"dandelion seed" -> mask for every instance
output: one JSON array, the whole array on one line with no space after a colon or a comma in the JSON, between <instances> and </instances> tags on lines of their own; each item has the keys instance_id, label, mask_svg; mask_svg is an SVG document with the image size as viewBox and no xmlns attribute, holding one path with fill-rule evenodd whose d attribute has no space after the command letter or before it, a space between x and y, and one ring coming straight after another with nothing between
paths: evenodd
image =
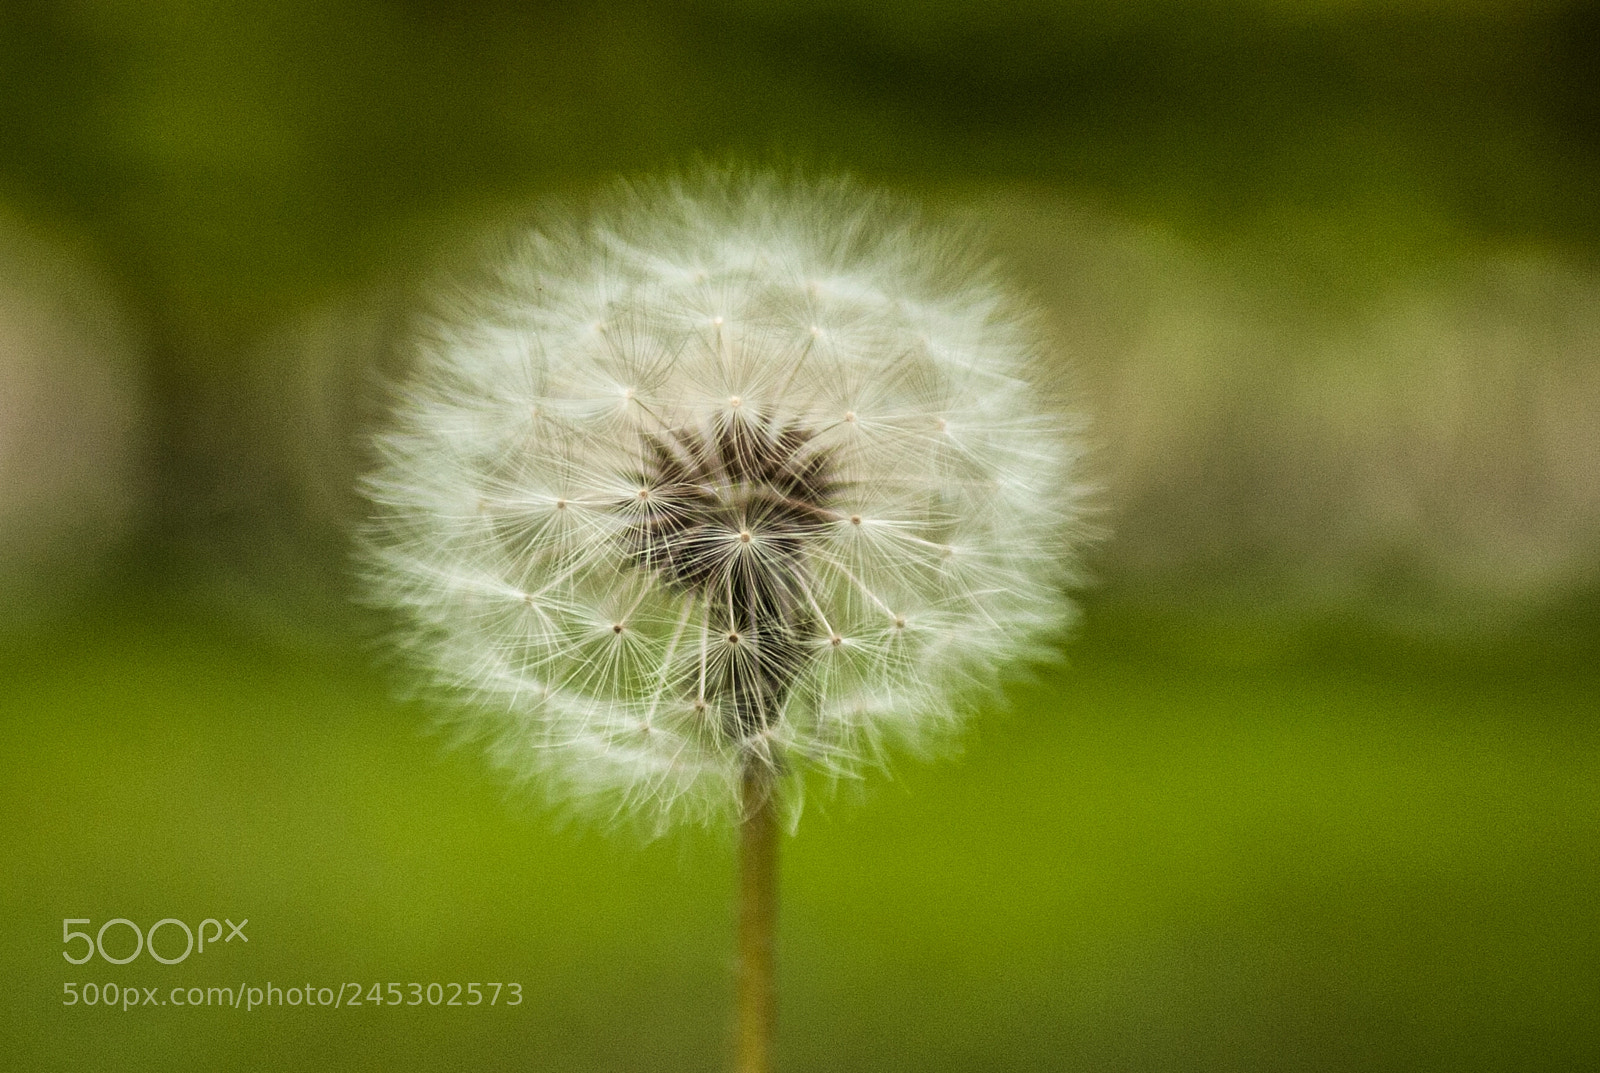
<instances>
[{"instance_id":1,"label":"dandelion seed","mask_svg":"<svg viewBox=\"0 0 1600 1073\"><path fill-rule=\"evenodd\" d=\"M592 218L528 235L476 285L452 296L416 336L416 366L364 488L378 509L369 537L370 593L407 616L410 649L444 686L473 697L468 724L489 740L491 756L561 799L605 815L640 814L655 828L740 814L753 776L764 793L797 808L789 786L811 770L838 777L881 762L898 747L922 753L950 734L1002 665L1032 652L1064 619L1077 505L1077 441L1038 388L1045 350L1029 313L956 236L921 224L912 210L844 183L807 184L753 176L717 176L624 188Z\"/></svg>"}]
</instances>

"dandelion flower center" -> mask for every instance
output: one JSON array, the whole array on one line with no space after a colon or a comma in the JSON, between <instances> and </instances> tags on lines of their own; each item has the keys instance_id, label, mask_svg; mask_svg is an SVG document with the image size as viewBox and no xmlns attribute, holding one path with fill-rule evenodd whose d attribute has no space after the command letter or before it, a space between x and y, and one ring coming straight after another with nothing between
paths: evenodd
<instances>
[{"instance_id":1,"label":"dandelion flower center","mask_svg":"<svg viewBox=\"0 0 1600 1073\"><path fill-rule=\"evenodd\" d=\"M809 596L808 545L821 539L834 514L828 507L838 487L829 451L815 446L812 431L740 416L717 419L707 431L688 429L646 435L643 482L653 509L627 514L626 540L635 564L673 589L698 597L713 628L724 632L730 645L744 645L749 655L717 667L704 687L711 697L725 702L726 733L739 740L766 729L779 719L792 686L809 661L809 639L819 631ZM752 530L762 534L758 545L752 544Z\"/></svg>"}]
</instances>

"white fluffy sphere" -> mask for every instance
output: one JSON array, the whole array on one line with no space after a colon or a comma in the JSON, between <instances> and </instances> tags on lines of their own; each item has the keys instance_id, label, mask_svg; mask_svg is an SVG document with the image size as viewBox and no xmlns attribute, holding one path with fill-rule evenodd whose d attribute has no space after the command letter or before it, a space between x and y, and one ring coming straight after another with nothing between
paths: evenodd
<instances>
[{"instance_id":1,"label":"white fluffy sphere","mask_svg":"<svg viewBox=\"0 0 1600 1073\"><path fill-rule=\"evenodd\" d=\"M622 189L589 219L521 234L479 281L456 288L417 334L416 370L379 448L383 461L364 486L380 511L369 532L370 593L405 614L412 653L445 685L473 696L469 726L489 739L494 757L563 800L645 814L657 827L737 809L741 771L853 773L898 746L920 751L949 735L977 690L1062 623L1078 497L1072 424L1040 379L1048 354L1029 310L1000 284L965 236L926 225L908 208L850 185L724 174Z\"/></svg>"}]
</instances>

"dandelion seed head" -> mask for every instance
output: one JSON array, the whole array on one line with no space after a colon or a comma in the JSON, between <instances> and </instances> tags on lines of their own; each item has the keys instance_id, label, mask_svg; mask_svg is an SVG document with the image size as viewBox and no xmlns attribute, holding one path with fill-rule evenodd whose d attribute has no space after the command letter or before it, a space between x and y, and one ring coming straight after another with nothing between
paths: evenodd
<instances>
[{"instance_id":1,"label":"dandelion seed head","mask_svg":"<svg viewBox=\"0 0 1600 1073\"><path fill-rule=\"evenodd\" d=\"M1064 620L1078 510L1078 445L1069 419L1038 388L1048 352L1029 313L958 236L920 222L913 210L845 183L808 183L751 175L718 174L622 188L589 218L522 235L482 279L443 298L416 337L416 364L363 487L377 509L366 540L370 594L403 616L407 648L441 685L473 698L465 720L498 762L564 800L614 815L641 813L658 828L735 812L741 771L752 762L796 780L807 770L848 777L900 750L925 753L953 733L1003 665L1032 654Z\"/></svg>"}]
</instances>

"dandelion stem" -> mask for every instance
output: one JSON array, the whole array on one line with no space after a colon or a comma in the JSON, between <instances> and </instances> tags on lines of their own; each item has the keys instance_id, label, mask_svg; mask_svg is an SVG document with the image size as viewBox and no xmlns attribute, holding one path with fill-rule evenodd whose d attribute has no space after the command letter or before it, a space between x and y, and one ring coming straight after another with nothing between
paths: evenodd
<instances>
[{"instance_id":1,"label":"dandelion stem","mask_svg":"<svg viewBox=\"0 0 1600 1073\"><path fill-rule=\"evenodd\" d=\"M738 1012L736 1073L770 1073L773 1067L772 1057L776 1017L775 940L778 893L778 825L774 790L766 767L753 758L746 760L742 778L743 813L740 826L737 991Z\"/></svg>"}]
</instances>

